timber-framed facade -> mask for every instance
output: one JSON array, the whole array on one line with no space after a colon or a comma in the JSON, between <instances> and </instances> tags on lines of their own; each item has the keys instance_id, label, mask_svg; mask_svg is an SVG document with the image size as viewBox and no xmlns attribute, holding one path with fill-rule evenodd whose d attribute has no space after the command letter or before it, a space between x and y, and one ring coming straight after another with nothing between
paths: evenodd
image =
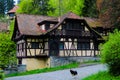
<instances>
[{"instance_id":1,"label":"timber-framed facade","mask_svg":"<svg viewBox=\"0 0 120 80\"><path fill-rule=\"evenodd\" d=\"M46 66L46 64L50 66L49 60L50 61L49 57L52 56L66 57L75 56L82 56L86 57L91 56L96 56L100 54L99 51L98 45L102 42L103 42L102 36L89 26L85 19L81 19L80 17L75 14L71 12L70 12L58 18L45 16L36 16L32 15L20 14L16 16L15 21L14 31L12 39L13 40L16 42L17 46L17 59L18 57L19 64L27 64L27 63L30 59L34 59L36 62L38 61L37 65L39 66L38 64L39 62L38 60L36 61L35 59L42 59L44 60L40 63L45 63L44 66Z\"/></svg>"}]
</instances>

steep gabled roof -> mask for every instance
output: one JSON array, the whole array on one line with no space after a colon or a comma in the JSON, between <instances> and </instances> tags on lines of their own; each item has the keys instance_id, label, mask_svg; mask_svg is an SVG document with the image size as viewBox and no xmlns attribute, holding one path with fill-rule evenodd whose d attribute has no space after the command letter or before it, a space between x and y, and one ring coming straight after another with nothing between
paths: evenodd
<instances>
[{"instance_id":1,"label":"steep gabled roof","mask_svg":"<svg viewBox=\"0 0 120 80\"><path fill-rule=\"evenodd\" d=\"M96 18L85 17L81 17L81 19L85 19L89 25L90 27L94 28L99 27L103 27L104 26L101 21L100 19Z\"/></svg>"},{"instance_id":2,"label":"steep gabled roof","mask_svg":"<svg viewBox=\"0 0 120 80\"><path fill-rule=\"evenodd\" d=\"M72 12L68 12L68 13L62 16L61 15L61 19L67 19L65 18L72 19L80 19L80 16L79 16Z\"/></svg>"},{"instance_id":3,"label":"steep gabled roof","mask_svg":"<svg viewBox=\"0 0 120 80\"><path fill-rule=\"evenodd\" d=\"M80 20L80 19L81 18L77 15L71 12L68 12L68 13L60 17L59 17L58 21L59 19L59 23L55 25L56 26L50 29L46 32L43 34L46 34L57 28L61 25L61 22L62 24L65 19L72 19L77 20L75 19L79 20ZM81 19L82 20L83 20L85 19Z\"/></svg>"},{"instance_id":4,"label":"steep gabled roof","mask_svg":"<svg viewBox=\"0 0 120 80\"><path fill-rule=\"evenodd\" d=\"M77 15L71 12L70 12L66 14L61 17L60 17L59 21L60 20L58 24L54 25L56 26L50 29L46 32L43 34L50 34L48 33L54 30L60 26L64 21L66 19L80 20L81 21L85 23L87 28L95 35L96 35L101 38L102 36L90 27L85 19L80 17L80 16Z\"/></svg>"},{"instance_id":5,"label":"steep gabled roof","mask_svg":"<svg viewBox=\"0 0 120 80\"><path fill-rule=\"evenodd\" d=\"M66 20L73 20L82 21L85 25L86 23L86 27L94 34L99 35L97 36L101 37L99 34L90 27L89 26L86 20L87 19L82 18L75 14L71 12L68 13L58 18L54 17L43 16L37 15L33 15L21 14L17 14L16 18L15 19L15 27L17 27L17 28L13 30L19 29L17 30L19 31L21 35L20 36L22 35L35 36L45 35L48 34L56 29ZM41 30L41 29L39 24L44 24L46 22L52 23L51 22L56 24L56 25L46 31ZM15 37L16 32L14 31L13 37Z\"/></svg>"},{"instance_id":6,"label":"steep gabled roof","mask_svg":"<svg viewBox=\"0 0 120 80\"><path fill-rule=\"evenodd\" d=\"M17 14L16 19L17 23L16 23L18 26L18 28L21 34L24 35L37 35L35 36L40 35L44 32L40 29L40 26L37 24L43 21L49 19L47 20L52 19L57 19L54 17L43 16L33 15L21 14ZM15 27L16 27L16 26L15 25Z\"/></svg>"}]
</instances>

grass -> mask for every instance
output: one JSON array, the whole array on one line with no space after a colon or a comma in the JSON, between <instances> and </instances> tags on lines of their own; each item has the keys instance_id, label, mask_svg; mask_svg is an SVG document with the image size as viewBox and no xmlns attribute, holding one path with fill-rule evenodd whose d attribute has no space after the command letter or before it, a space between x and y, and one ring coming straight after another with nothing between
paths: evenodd
<instances>
[{"instance_id":1,"label":"grass","mask_svg":"<svg viewBox=\"0 0 120 80\"><path fill-rule=\"evenodd\" d=\"M72 63L65 65L56 67L48 68L40 69L28 71L20 73L15 73L7 75L5 76L7 77L20 76L33 74L42 73L54 71L58 70L62 70L71 68L75 68L79 66L80 64L75 62L73 63Z\"/></svg>"},{"instance_id":2,"label":"grass","mask_svg":"<svg viewBox=\"0 0 120 80\"><path fill-rule=\"evenodd\" d=\"M96 74L94 74L83 79L81 80L120 80L120 76L115 76L117 77L110 75L107 71L104 71L100 72Z\"/></svg>"},{"instance_id":3,"label":"grass","mask_svg":"<svg viewBox=\"0 0 120 80\"><path fill-rule=\"evenodd\" d=\"M15 73L6 75L6 77L8 77L21 76L28 75L41 73L50 72L60 70L68 69L72 68L76 68L80 66L81 65L86 64L99 63L101 62L99 61L86 61L82 63L74 62L66 65L54 67L41 69L33 70L19 73Z\"/></svg>"}]
</instances>

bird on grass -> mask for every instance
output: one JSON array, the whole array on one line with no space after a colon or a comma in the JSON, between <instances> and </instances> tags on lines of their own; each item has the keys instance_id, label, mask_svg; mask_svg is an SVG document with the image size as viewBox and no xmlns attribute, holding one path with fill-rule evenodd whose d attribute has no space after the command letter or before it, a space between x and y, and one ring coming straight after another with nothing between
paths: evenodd
<instances>
[{"instance_id":1,"label":"bird on grass","mask_svg":"<svg viewBox=\"0 0 120 80\"><path fill-rule=\"evenodd\" d=\"M70 72L72 76L76 76L78 74L77 71L73 70L70 69Z\"/></svg>"}]
</instances>

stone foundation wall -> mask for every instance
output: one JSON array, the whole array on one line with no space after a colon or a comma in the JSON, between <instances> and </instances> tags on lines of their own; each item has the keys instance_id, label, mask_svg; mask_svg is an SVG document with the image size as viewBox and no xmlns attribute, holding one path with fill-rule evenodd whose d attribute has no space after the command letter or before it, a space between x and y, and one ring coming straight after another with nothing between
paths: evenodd
<instances>
[{"instance_id":1,"label":"stone foundation wall","mask_svg":"<svg viewBox=\"0 0 120 80\"><path fill-rule=\"evenodd\" d=\"M51 57L50 58L50 67L54 67L63 65L68 64L74 62L82 62L91 61L100 60L100 58L94 57L57 57L53 56Z\"/></svg>"},{"instance_id":2,"label":"stone foundation wall","mask_svg":"<svg viewBox=\"0 0 120 80\"><path fill-rule=\"evenodd\" d=\"M25 72L26 70L26 65L18 65L14 67L5 68L7 69L4 70L5 74L9 74L19 72Z\"/></svg>"}]
</instances>

